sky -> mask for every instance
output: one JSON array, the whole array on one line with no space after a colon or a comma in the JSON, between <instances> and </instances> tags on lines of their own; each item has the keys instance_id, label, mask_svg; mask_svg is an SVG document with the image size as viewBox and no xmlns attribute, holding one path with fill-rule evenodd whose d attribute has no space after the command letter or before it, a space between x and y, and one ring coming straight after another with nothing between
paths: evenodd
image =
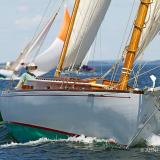
<instances>
[{"instance_id":1,"label":"sky","mask_svg":"<svg viewBox=\"0 0 160 160\"><path fill-rule=\"evenodd\" d=\"M48 19L49 15L55 11L59 0L0 0L1 4L0 5L0 62L12 61L16 59L21 51L25 46L32 38L36 31L39 24L43 16L43 23ZM100 47L97 47L96 54L91 56L91 59L98 60L115 60L118 56L123 50L125 44L136 13L138 4L139 4L139 0L121 0L123 1L116 0L112 0L111 4L103 22L100 31L97 36L97 41L101 39L101 57L99 54ZM159 52L160 50L159 44L160 40L159 34L145 51L144 60L160 60ZM46 40L42 50L48 47L57 35L58 29L63 15L63 11L61 11L60 14L55 22L55 25L49 33L48 39ZM126 34L124 34L133 3L135 1L134 9L132 15L132 17L129 22L129 26ZM66 4L70 11L73 4L73 0L67 0ZM124 46L120 50L122 43Z\"/></svg>"}]
</instances>

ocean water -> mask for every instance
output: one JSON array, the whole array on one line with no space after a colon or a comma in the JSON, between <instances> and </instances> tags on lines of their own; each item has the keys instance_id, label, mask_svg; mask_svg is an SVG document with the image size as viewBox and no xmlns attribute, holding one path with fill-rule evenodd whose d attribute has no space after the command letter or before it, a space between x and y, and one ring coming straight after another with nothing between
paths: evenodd
<instances>
[{"instance_id":1,"label":"ocean water","mask_svg":"<svg viewBox=\"0 0 160 160\"><path fill-rule=\"evenodd\" d=\"M108 143L106 139L98 139L95 137L86 137L82 134L79 138L71 137L66 140L62 140L54 141L46 138L42 138L36 141L32 141L25 143L17 143L9 134L6 128L1 123L0 128L0 160L59 160L63 159L68 160L125 160L160 160L160 136L156 135L153 135L147 139L147 145L142 147L138 146L133 148L127 149L123 146L116 145ZM154 74L157 78L156 82L156 86L160 86L160 68L157 66L160 64L152 64L152 63L144 66L140 74L143 74L143 76L140 76L137 83L137 87L142 88L146 86L152 86L152 82L150 78L150 75ZM110 68L112 64L106 63L97 63L92 65L97 68L95 73L84 73L77 75L80 77L98 76L105 72L109 68ZM10 81L6 81L0 80L0 89L5 90L15 86L16 82ZM52 77L53 72L51 72L45 76L48 77ZM129 84L134 84L133 79ZM114 78L118 80L118 76ZM137 67L134 69L136 70L139 68ZM147 71L152 70L151 73ZM118 69L118 75L120 73ZM73 73L72 76L76 76ZM109 74L108 77L112 77Z\"/></svg>"}]
</instances>

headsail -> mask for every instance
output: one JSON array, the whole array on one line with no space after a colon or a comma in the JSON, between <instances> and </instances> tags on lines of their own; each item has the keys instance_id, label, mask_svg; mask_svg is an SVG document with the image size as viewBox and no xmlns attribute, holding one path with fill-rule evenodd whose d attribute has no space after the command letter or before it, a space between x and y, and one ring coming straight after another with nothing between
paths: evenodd
<instances>
[{"instance_id":1,"label":"headsail","mask_svg":"<svg viewBox=\"0 0 160 160\"><path fill-rule=\"evenodd\" d=\"M34 73L38 76L42 75L48 72L58 65L59 58L64 44L64 42L66 38L67 33L69 24L70 22L70 16L68 11L67 8L65 8L64 17L63 23L62 23L60 31L58 36L54 41L49 48L35 58L34 62L38 67L37 71Z\"/></svg>"},{"instance_id":2,"label":"headsail","mask_svg":"<svg viewBox=\"0 0 160 160\"><path fill-rule=\"evenodd\" d=\"M74 64L76 66L80 66L87 53L93 42L106 13L111 1L112 0L81 0L73 29L73 30L68 48L67 54L63 67L67 67Z\"/></svg>"},{"instance_id":3,"label":"headsail","mask_svg":"<svg viewBox=\"0 0 160 160\"><path fill-rule=\"evenodd\" d=\"M150 7L151 7L148 13L147 19L149 20L146 23L146 25L143 32L141 41L139 47L139 51L136 58L138 58L143 52L149 44L155 37L159 32L160 30L160 0L153 0L153 1Z\"/></svg>"}]
</instances>

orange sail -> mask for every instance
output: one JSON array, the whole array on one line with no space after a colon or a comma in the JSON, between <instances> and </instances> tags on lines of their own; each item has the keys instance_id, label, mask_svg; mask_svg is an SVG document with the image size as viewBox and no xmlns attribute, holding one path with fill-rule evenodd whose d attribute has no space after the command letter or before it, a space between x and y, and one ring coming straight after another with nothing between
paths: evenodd
<instances>
[{"instance_id":1,"label":"orange sail","mask_svg":"<svg viewBox=\"0 0 160 160\"><path fill-rule=\"evenodd\" d=\"M65 8L64 17L63 23L62 23L59 34L58 33L58 37L62 40L65 41L68 30L69 24L70 24L70 20L71 18L67 9L68 8Z\"/></svg>"}]
</instances>

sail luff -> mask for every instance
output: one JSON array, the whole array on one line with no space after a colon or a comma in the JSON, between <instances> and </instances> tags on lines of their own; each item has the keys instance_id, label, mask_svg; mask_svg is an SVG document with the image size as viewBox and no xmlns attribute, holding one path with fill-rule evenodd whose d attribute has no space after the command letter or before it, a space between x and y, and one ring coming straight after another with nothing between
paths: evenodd
<instances>
[{"instance_id":1,"label":"sail luff","mask_svg":"<svg viewBox=\"0 0 160 160\"><path fill-rule=\"evenodd\" d=\"M80 0L75 0L75 2L71 18L70 24L68 29L68 33L65 41L64 44L63 48L59 61L54 77L59 77L62 70L62 68L66 55L70 39L72 31L73 31L73 28L77 13L80 2Z\"/></svg>"},{"instance_id":2,"label":"sail luff","mask_svg":"<svg viewBox=\"0 0 160 160\"><path fill-rule=\"evenodd\" d=\"M142 1L141 2L138 11L137 17L136 18L132 35L127 51L127 52L124 63L122 70L122 71L119 82L119 89L122 90L127 90L128 82L131 71L133 67L134 62L136 54L137 54L139 42L142 34L143 29L147 15L149 7L150 3L151 5L151 0L144 0Z\"/></svg>"}]
</instances>

